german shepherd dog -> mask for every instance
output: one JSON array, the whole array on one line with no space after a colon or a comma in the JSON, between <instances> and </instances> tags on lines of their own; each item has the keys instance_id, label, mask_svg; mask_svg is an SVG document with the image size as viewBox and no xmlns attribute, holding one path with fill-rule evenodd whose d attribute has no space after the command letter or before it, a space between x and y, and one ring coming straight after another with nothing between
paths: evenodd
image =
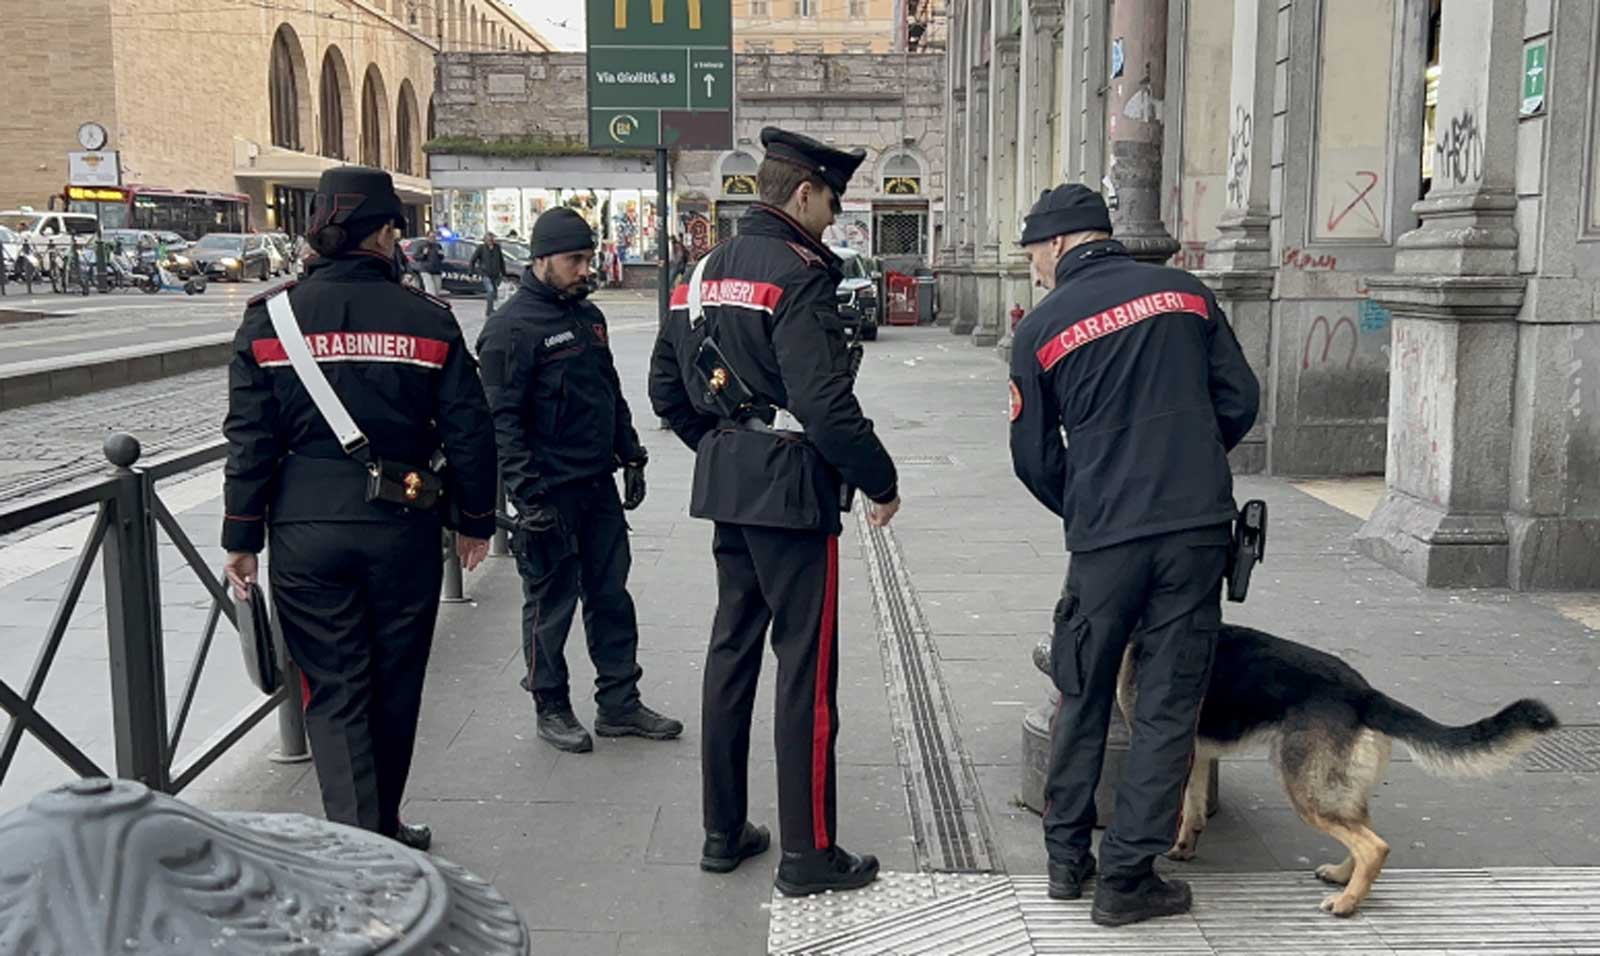
<instances>
[{"instance_id":1,"label":"german shepherd dog","mask_svg":"<svg viewBox=\"0 0 1600 956\"><path fill-rule=\"evenodd\" d=\"M1224 625L1219 633L1215 661L1199 719L1194 767L1187 784L1177 842L1167 856L1175 861L1192 859L1208 816L1206 768L1210 759L1254 742L1267 743L1291 803L1303 821L1334 838L1349 851L1343 862L1316 867L1316 877L1345 889L1324 899L1320 909L1338 916L1351 916L1369 893L1389 853L1389 845L1372 830L1367 802L1385 774L1394 738L1406 743L1422 769L1441 776L1484 776L1503 769L1560 724L1549 708L1539 700L1523 699L1478 722L1460 727L1445 726L1372 687L1354 668L1333 655L1249 628ZM1132 726L1138 663L1132 641L1117 680L1119 707Z\"/></svg>"}]
</instances>

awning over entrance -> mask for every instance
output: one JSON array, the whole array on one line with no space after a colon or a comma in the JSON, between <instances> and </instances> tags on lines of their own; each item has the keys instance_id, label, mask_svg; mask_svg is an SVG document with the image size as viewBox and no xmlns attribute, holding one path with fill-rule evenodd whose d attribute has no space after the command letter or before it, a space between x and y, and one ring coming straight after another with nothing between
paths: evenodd
<instances>
[{"instance_id":1,"label":"awning over entrance","mask_svg":"<svg viewBox=\"0 0 1600 956\"><path fill-rule=\"evenodd\" d=\"M348 163L343 161L243 140L235 140L235 163L234 174L241 184L256 183L315 190L322 171ZM391 173L396 190L405 204L431 204L432 184L426 178Z\"/></svg>"}]
</instances>

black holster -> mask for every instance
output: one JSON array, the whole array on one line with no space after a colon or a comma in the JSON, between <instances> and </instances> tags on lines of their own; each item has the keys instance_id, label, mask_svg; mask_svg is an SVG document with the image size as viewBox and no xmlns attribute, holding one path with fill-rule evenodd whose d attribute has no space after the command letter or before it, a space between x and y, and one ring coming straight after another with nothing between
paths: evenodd
<instances>
[{"instance_id":1,"label":"black holster","mask_svg":"<svg viewBox=\"0 0 1600 956\"><path fill-rule=\"evenodd\" d=\"M1266 502L1259 500L1250 500L1242 507L1234 525L1227 572L1227 598L1233 602L1244 602L1248 594L1251 576L1255 565L1264 559L1267 534L1268 512Z\"/></svg>"}]
</instances>

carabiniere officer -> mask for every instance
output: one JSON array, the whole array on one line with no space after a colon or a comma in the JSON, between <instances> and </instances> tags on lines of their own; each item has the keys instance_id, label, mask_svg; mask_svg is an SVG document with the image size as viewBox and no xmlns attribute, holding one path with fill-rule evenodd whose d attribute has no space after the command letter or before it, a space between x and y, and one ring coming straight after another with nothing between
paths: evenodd
<instances>
[{"instance_id":1,"label":"carabiniere officer","mask_svg":"<svg viewBox=\"0 0 1600 956\"><path fill-rule=\"evenodd\" d=\"M589 752L594 742L572 709L564 647L581 596L589 655L596 669L596 733L604 737L636 736L663 741L681 735L682 724L641 704L639 692L638 629L634 603L626 587L631 561L625 512L644 502L646 453L633 426L612 355L605 316L589 299L589 264L595 248L594 232L579 214L563 206L540 215L531 234L532 263L515 295L489 319L478 342L484 381L495 421L504 485L519 514L516 548L524 589L523 646L526 668L521 685L534 696L538 735L563 752ZM614 475L621 468L627 485L627 502L620 500Z\"/></svg>"},{"instance_id":2,"label":"carabiniere officer","mask_svg":"<svg viewBox=\"0 0 1600 956\"><path fill-rule=\"evenodd\" d=\"M400 283L394 257L405 211L386 171L340 166L322 173L307 239L315 251L305 279L251 300L236 338L229 370L223 542L230 581L241 592L258 574L257 554L270 542L271 595L284 641L308 685L307 730L328 819L381 833L420 850L432 842L428 827L401 824L399 813L410 765L442 582L440 510L373 498L369 467L386 461L400 482L417 481L442 449L449 466L442 472L445 493L459 511L458 552L469 570L484 558L494 526L494 434L477 368L447 303ZM268 299L285 296L311 355L367 442L347 452L305 388L269 316Z\"/></svg>"}]
</instances>

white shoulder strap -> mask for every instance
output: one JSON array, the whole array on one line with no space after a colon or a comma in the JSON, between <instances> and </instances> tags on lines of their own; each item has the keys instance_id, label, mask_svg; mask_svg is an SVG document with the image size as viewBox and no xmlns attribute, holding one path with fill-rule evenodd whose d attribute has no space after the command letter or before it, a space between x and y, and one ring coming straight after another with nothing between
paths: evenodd
<instances>
[{"instance_id":1,"label":"white shoulder strap","mask_svg":"<svg viewBox=\"0 0 1600 956\"><path fill-rule=\"evenodd\" d=\"M293 369L346 453L353 455L367 445L366 438L332 388L325 375L311 354L285 291L273 296L267 300L267 307L271 321Z\"/></svg>"},{"instance_id":2,"label":"white shoulder strap","mask_svg":"<svg viewBox=\"0 0 1600 956\"><path fill-rule=\"evenodd\" d=\"M704 320L704 314L702 284L704 273L712 253L708 253L700 259L695 268L689 284L688 299L688 323L691 328L697 328Z\"/></svg>"}]
</instances>

